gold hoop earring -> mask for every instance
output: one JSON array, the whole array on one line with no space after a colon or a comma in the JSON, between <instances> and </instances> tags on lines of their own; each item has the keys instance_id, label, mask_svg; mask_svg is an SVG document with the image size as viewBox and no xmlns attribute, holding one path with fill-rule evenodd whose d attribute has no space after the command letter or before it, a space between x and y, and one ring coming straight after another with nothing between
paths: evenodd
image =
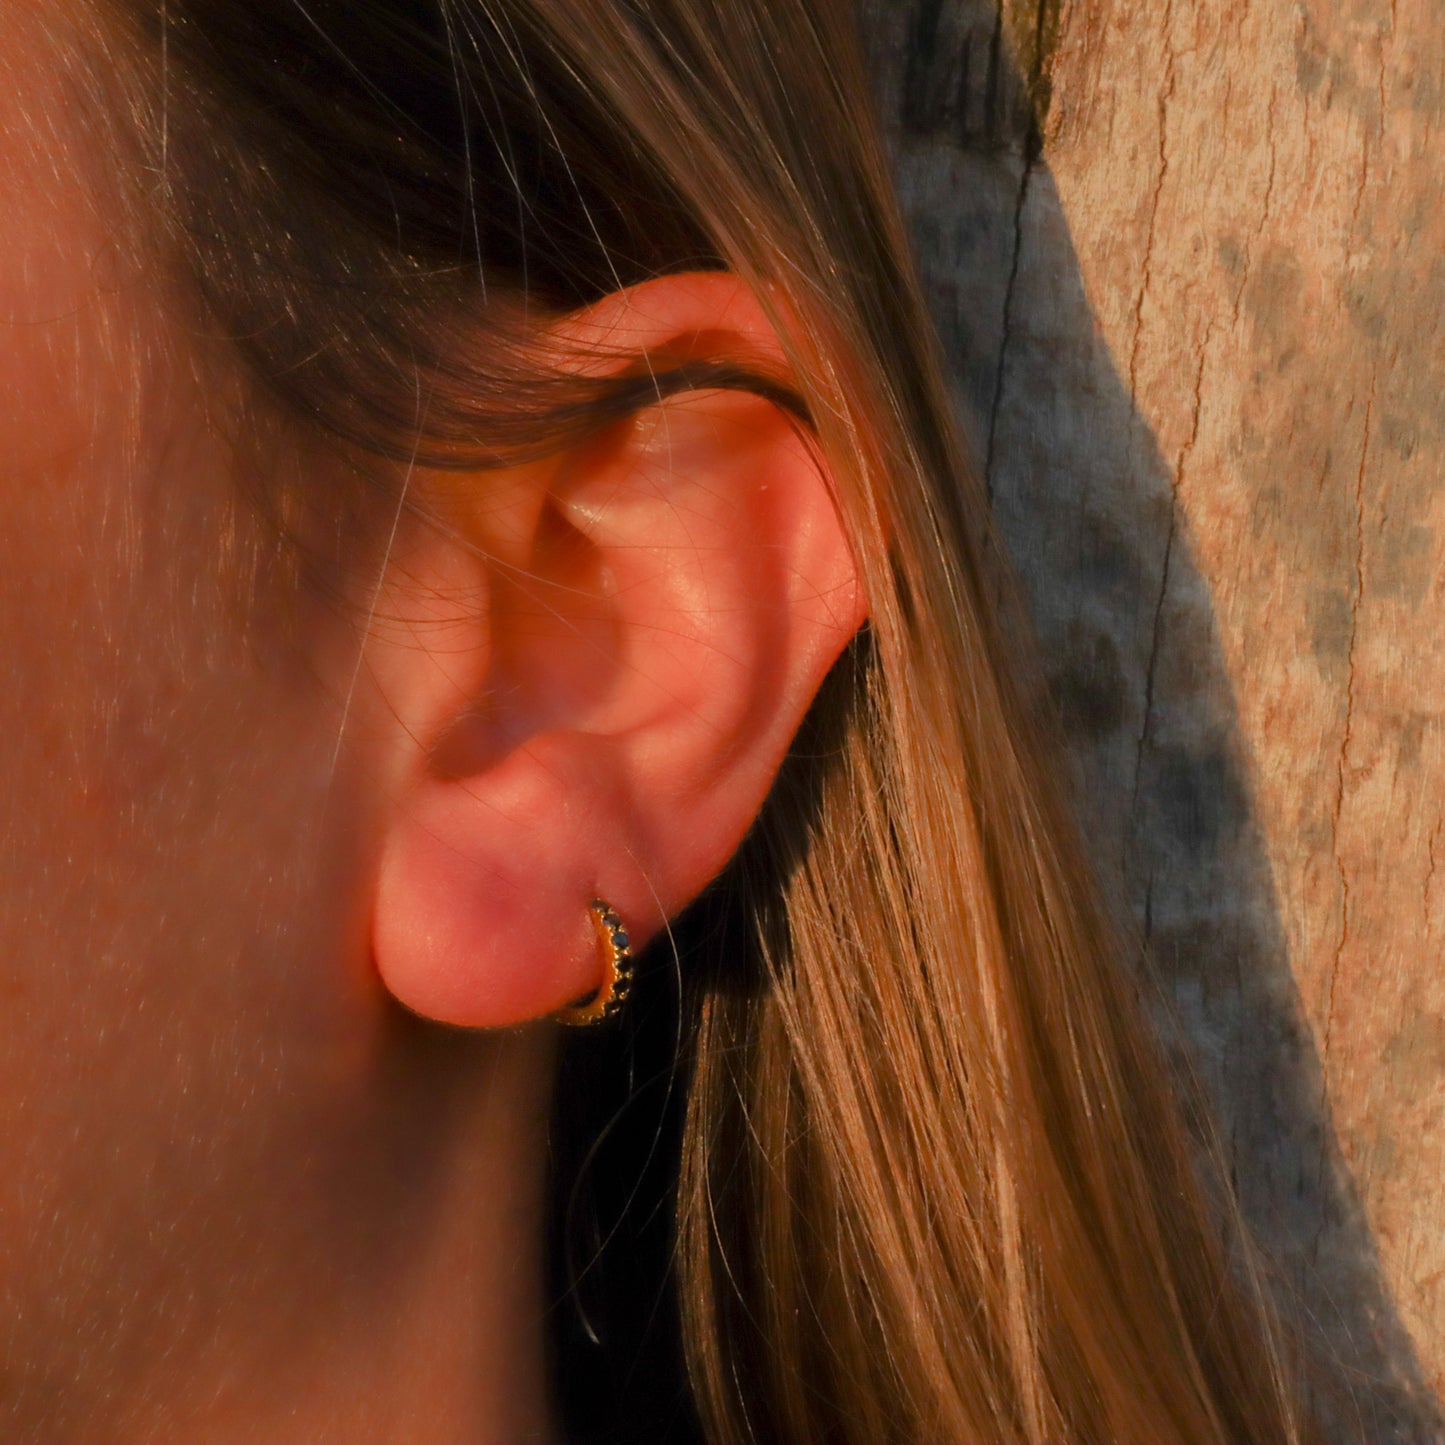
<instances>
[{"instance_id":1,"label":"gold hoop earring","mask_svg":"<svg viewBox=\"0 0 1445 1445\"><path fill-rule=\"evenodd\" d=\"M603 900L594 897L588 908L603 956L604 976L601 985L586 1001L555 1011L552 1017L565 1026L586 1026L616 1016L621 1010L631 990L634 964L629 937L615 910Z\"/></svg>"}]
</instances>

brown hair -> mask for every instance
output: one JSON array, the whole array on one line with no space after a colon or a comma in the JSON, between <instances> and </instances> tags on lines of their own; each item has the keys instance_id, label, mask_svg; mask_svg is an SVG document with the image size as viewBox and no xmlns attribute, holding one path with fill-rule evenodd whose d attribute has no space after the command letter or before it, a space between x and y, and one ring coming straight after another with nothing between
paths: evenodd
<instances>
[{"instance_id":1,"label":"brown hair","mask_svg":"<svg viewBox=\"0 0 1445 1445\"><path fill-rule=\"evenodd\" d=\"M680 1311L689 1395L708 1440L1296 1441L1304 1428L1282 1338L1203 1126L1190 1127L1152 1035L1128 937L1111 919L1081 854L1013 595L996 560L984 494L963 456L874 131L851 16L843 0L126 0L141 88L130 98L157 208L205 306L283 407L368 454L470 468L551 446L650 402L653 377L558 378L527 349L536 322L660 272L727 267L752 286L779 327L793 364L793 388L694 358L658 372L660 390L723 385L759 389L806 418L829 468L871 604L871 622L828 681L756 828L726 874L677 927L679 1045L642 1009L619 1066L636 1093L651 1086L649 1048L686 1087L686 1119L662 1192L675 1200L675 1257L657 1262ZM570 1069L606 1070L582 1042Z\"/></svg>"}]
</instances>

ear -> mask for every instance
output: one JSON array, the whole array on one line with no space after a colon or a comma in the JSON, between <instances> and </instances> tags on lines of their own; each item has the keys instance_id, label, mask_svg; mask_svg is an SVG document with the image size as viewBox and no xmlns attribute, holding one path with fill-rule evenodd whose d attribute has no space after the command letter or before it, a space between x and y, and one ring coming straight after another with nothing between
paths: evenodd
<instances>
[{"instance_id":1,"label":"ear","mask_svg":"<svg viewBox=\"0 0 1445 1445\"><path fill-rule=\"evenodd\" d=\"M616 909L638 949L723 869L755 817L822 679L863 620L866 608L827 476L800 426L771 402L745 392L712 390L669 398L546 462L451 480L448 512L458 535L432 528L394 556L368 658L400 726L392 759L396 788L380 860L373 925L375 967L396 999L423 1016L460 1025L508 1025L543 1016L597 989L602 967L587 904L598 896ZM593 359L604 352L635 366L704 349L709 359L786 372L780 342L750 293L732 277L707 273L664 277L614 295L558 328L555 341Z\"/></svg>"}]
</instances>

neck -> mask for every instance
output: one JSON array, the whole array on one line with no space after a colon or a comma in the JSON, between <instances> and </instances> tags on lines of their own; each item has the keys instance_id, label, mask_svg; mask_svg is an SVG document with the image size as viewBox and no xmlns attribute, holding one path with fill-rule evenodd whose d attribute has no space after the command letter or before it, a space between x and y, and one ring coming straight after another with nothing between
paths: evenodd
<instances>
[{"instance_id":1,"label":"neck","mask_svg":"<svg viewBox=\"0 0 1445 1445\"><path fill-rule=\"evenodd\" d=\"M357 1115L312 1132L310 1189L258 1244L275 1253L266 1299L253 1289L237 1297L225 1338L218 1326L208 1360L194 1359L186 1369L192 1410L178 1409L171 1394L164 1428L151 1438L357 1441L555 1442L561 1438L549 1397L545 1324L546 1131L555 1042L546 1029L475 1036L433 1029L405 1017L388 1017Z\"/></svg>"}]
</instances>

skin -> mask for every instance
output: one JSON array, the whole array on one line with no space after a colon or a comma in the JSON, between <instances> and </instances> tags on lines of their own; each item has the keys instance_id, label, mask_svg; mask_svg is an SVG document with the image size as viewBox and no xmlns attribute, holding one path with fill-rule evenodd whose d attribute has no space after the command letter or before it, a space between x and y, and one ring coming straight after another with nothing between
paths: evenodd
<instances>
[{"instance_id":1,"label":"skin","mask_svg":"<svg viewBox=\"0 0 1445 1445\"><path fill-rule=\"evenodd\" d=\"M23 6L0 17L0 179L9 201L0 219L0 649L5 687L0 688L0 989L6 1025L0 1067L0 1435L7 1439L547 1438L549 1431L540 1317L541 1136L552 1042L545 1033L505 1042L428 1030L393 1005L367 964L369 855L380 845L380 805L361 779L385 747L376 729L337 759L340 680L355 654L354 632L332 613L304 611L305 656L276 641L288 599L264 593L246 610L217 578L238 479L158 276L107 273L114 230L82 139L69 131L62 59Z\"/></svg>"},{"instance_id":2,"label":"skin","mask_svg":"<svg viewBox=\"0 0 1445 1445\"><path fill-rule=\"evenodd\" d=\"M0 285L0 924L0 1437L41 1440L555 1440L544 1327L545 1134L559 1031L547 1015L595 984L598 962L584 907L600 891L643 942L720 870L746 829L821 678L863 616L825 478L789 428L764 402L723 396L671 403L589 451L497 475L404 479L418 497L434 489L446 529L400 524L383 558L361 544L334 580L345 605L297 589L242 498L233 402L247 387L185 322L165 258L117 245L125 223L91 132L77 123L67 11L0 4ZM668 278L573 321L637 352L704 328L745 355L777 345L753 302L728 278ZM349 465L321 438L296 438L284 454L318 492L345 489Z\"/></svg>"}]
</instances>

